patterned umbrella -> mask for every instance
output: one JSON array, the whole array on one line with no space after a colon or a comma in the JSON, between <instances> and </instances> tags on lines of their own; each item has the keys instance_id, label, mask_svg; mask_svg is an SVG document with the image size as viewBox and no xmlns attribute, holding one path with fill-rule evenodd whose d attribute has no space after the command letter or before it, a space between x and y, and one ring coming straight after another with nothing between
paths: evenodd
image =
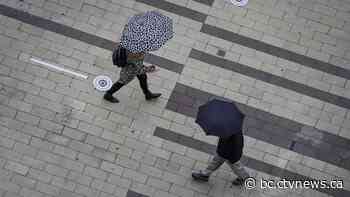
<instances>
[{"instance_id":1,"label":"patterned umbrella","mask_svg":"<svg viewBox=\"0 0 350 197\"><path fill-rule=\"evenodd\" d=\"M139 14L131 17L128 23L124 28L121 38L121 46L125 48L129 51L133 53L151 51L157 50L169 40L173 37L173 24L172 20L168 17L163 15L156 11L150 11L148 12Z\"/></svg>"}]
</instances>

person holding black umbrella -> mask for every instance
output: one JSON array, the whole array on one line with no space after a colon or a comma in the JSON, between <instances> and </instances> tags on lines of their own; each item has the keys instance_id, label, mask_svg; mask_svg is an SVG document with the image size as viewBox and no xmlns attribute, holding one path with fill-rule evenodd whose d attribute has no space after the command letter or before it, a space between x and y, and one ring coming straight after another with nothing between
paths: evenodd
<instances>
[{"instance_id":1,"label":"person holding black umbrella","mask_svg":"<svg viewBox=\"0 0 350 197\"><path fill-rule=\"evenodd\" d=\"M244 140L242 132L242 127L244 116L235 105L234 103L215 99L199 107L196 122L200 125L207 135L214 135L219 137L219 141L217 147L216 154L206 169L195 172L192 173L192 177L196 180L203 181L208 181L211 174L221 166L225 161L238 177L231 183L234 185L242 185L249 176L249 174L241 163L240 160L243 152Z\"/></svg>"}]
</instances>

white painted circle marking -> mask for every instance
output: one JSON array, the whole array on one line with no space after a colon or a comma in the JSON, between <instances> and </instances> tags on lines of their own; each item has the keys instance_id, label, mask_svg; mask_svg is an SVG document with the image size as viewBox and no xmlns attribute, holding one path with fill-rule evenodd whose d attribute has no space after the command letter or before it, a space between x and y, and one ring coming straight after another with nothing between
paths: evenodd
<instances>
[{"instance_id":1,"label":"white painted circle marking","mask_svg":"<svg viewBox=\"0 0 350 197\"><path fill-rule=\"evenodd\" d=\"M105 91L109 90L112 86L112 80L107 76L99 75L101 76L97 76L93 81L93 84L96 89L100 91Z\"/></svg>"},{"instance_id":2,"label":"white painted circle marking","mask_svg":"<svg viewBox=\"0 0 350 197\"><path fill-rule=\"evenodd\" d=\"M245 6L248 2L248 0L230 0L232 4L233 4L240 7L243 6Z\"/></svg>"}]
</instances>

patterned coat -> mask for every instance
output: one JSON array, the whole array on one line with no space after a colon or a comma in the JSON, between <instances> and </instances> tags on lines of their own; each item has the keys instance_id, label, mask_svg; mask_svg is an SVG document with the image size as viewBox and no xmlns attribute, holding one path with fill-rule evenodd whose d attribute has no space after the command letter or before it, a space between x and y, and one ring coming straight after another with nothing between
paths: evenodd
<instances>
[{"instance_id":1,"label":"patterned coat","mask_svg":"<svg viewBox=\"0 0 350 197\"><path fill-rule=\"evenodd\" d=\"M127 61L127 65L121 69L120 73L120 77L118 81L119 82L125 84L125 85L132 81L136 76L137 75L145 74L147 71L147 66L146 68L143 64L143 59L139 60L130 60L128 57Z\"/></svg>"}]
</instances>

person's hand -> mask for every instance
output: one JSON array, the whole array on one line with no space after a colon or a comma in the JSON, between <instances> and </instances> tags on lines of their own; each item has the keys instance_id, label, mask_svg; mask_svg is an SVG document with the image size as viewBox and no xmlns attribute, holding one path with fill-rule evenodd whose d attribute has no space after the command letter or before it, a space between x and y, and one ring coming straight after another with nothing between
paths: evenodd
<instances>
[{"instance_id":1,"label":"person's hand","mask_svg":"<svg viewBox=\"0 0 350 197\"><path fill-rule=\"evenodd\" d=\"M147 66L146 69L147 72L151 73L159 71L159 69L154 65L149 65L151 66Z\"/></svg>"}]
</instances>

